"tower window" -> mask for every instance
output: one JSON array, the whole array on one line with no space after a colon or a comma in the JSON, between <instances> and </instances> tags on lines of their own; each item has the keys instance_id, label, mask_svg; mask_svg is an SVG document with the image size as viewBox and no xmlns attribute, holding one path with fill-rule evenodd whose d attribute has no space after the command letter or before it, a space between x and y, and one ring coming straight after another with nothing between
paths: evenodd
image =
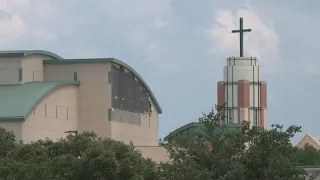
<instances>
[{"instance_id":1,"label":"tower window","mask_svg":"<svg viewBox=\"0 0 320 180\"><path fill-rule=\"evenodd\" d=\"M233 123L234 121L234 116L233 109L229 109L228 115L229 117L228 116L228 121L229 123Z\"/></svg>"},{"instance_id":2,"label":"tower window","mask_svg":"<svg viewBox=\"0 0 320 180\"><path fill-rule=\"evenodd\" d=\"M253 126L259 126L259 120L258 116L259 114L258 109L254 109L253 112Z\"/></svg>"}]
</instances>

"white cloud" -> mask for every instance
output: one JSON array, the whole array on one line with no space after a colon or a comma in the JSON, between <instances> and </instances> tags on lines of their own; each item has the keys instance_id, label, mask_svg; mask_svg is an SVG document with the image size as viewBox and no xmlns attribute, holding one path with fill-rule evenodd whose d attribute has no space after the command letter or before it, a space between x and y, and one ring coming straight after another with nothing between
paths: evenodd
<instances>
[{"instance_id":1,"label":"white cloud","mask_svg":"<svg viewBox=\"0 0 320 180\"><path fill-rule=\"evenodd\" d=\"M155 18L154 21L154 26L157 27L162 28L167 26L169 24L167 22L160 18Z\"/></svg>"},{"instance_id":2,"label":"white cloud","mask_svg":"<svg viewBox=\"0 0 320 180\"><path fill-rule=\"evenodd\" d=\"M80 46L72 47L67 51L67 52L64 58L102 58L102 57L100 53L94 46L90 45L78 45ZM69 52L77 52L77 54L75 55L72 53Z\"/></svg>"},{"instance_id":3,"label":"white cloud","mask_svg":"<svg viewBox=\"0 0 320 180\"><path fill-rule=\"evenodd\" d=\"M55 12L54 6L47 1L15 0L0 0L0 9L1 15L4 15L4 17L0 19L0 46L5 46L11 44L22 44L23 38L26 37L32 37L43 40L48 41L53 41L56 37L54 33L50 32L44 28L42 29L34 25L34 24L38 24L30 20L34 19L38 19L42 18L43 19ZM31 16L27 14L31 12ZM33 24L30 24L31 21Z\"/></svg>"},{"instance_id":4,"label":"white cloud","mask_svg":"<svg viewBox=\"0 0 320 180\"><path fill-rule=\"evenodd\" d=\"M151 18L155 17L162 16L164 12L169 11L170 7L171 0L149 1L151 0L134 0L136 1L128 0L121 0L123 1L115 0L106 0L104 4L105 9L108 14L113 16L116 17L127 17L128 15L132 18L142 18L151 17Z\"/></svg>"},{"instance_id":5,"label":"white cloud","mask_svg":"<svg viewBox=\"0 0 320 180\"><path fill-rule=\"evenodd\" d=\"M1 0L0 3L0 10L4 10L7 6L7 2L3 0Z\"/></svg>"},{"instance_id":6,"label":"white cloud","mask_svg":"<svg viewBox=\"0 0 320 180\"><path fill-rule=\"evenodd\" d=\"M111 56L115 56L123 54L123 49L126 48L137 53L141 58L148 48L150 44L157 40L156 33L167 27L171 17L171 0L152 1L146 0L135 0L137 1L125 0L122 1L114 0L97 1L95 5L90 7L90 11L85 11L88 7L87 1L79 1L74 0L66 1L23 0L0 0L0 10L12 17L10 18L0 18L0 46L4 46L10 43L10 47L35 48L39 47L44 48L50 48L47 50L57 50L51 48L62 41L67 46L77 49L86 49L86 45L91 52L84 56L100 54L96 52L104 52L109 51L108 47L113 50ZM92 40L97 36L104 37L95 40L95 44L89 47L87 42ZM73 54L75 55L79 52L75 51L67 54L68 56ZM110 42L101 42L106 38ZM113 38L114 44L109 40ZM114 48L117 46L123 46L120 48Z\"/></svg>"},{"instance_id":7,"label":"white cloud","mask_svg":"<svg viewBox=\"0 0 320 180\"><path fill-rule=\"evenodd\" d=\"M319 75L320 71L319 73L318 68L319 67L318 65L319 63L315 62L318 60L316 59L305 58L303 61L304 62L297 63L295 70L294 68L295 72L301 72L301 70L304 74L311 75Z\"/></svg>"},{"instance_id":8,"label":"white cloud","mask_svg":"<svg viewBox=\"0 0 320 180\"><path fill-rule=\"evenodd\" d=\"M157 44L155 43L151 43L149 46L150 49L153 49L157 47Z\"/></svg>"},{"instance_id":9,"label":"white cloud","mask_svg":"<svg viewBox=\"0 0 320 180\"><path fill-rule=\"evenodd\" d=\"M222 54L226 56L239 56L239 34L232 34L231 31L235 29L239 29L239 18L242 17L244 18L244 28L251 28L253 32L245 33L244 42L244 56L254 56L259 58L260 65L264 66L264 72L271 73L276 71L277 65L281 64L281 59L278 50L279 36L276 32L274 28L269 24L265 24L261 19L258 14L251 10L241 9L236 12L235 14L228 10L221 10L217 11L216 16L216 24L210 29L210 33L212 38L213 44L213 53L218 53Z\"/></svg>"},{"instance_id":10,"label":"white cloud","mask_svg":"<svg viewBox=\"0 0 320 180\"><path fill-rule=\"evenodd\" d=\"M57 36L54 34L44 30L38 29L39 30L35 30L34 35L35 33L35 37L37 37L37 38L49 41L53 41L57 39Z\"/></svg>"},{"instance_id":11,"label":"white cloud","mask_svg":"<svg viewBox=\"0 0 320 180\"><path fill-rule=\"evenodd\" d=\"M1 15L3 15L6 17L0 18L0 46L3 47L9 44L15 43L17 41L24 35L28 32L28 27L21 16L17 13L15 12L18 12L20 8L25 8L28 3L29 5L30 0L0 0L0 9Z\"/></svg>"},{"instance_id":12,"label":"white cloud","mask_svg":"<svg viewBox=\"0 0 320 180\"><path fill-rule=\"evenodd\" d=\"M11 12L17 11L18 8L23 8L30 4L30 0L0 0L0 10L4 11L8 13L13 13Z\"/></svg>"},{"instance_id":13,"label":"white cloud","mask_svg":"<svg viewBox=\"0 0 320 180\"><path fill-rule=\"evenodd\" d=\"M13 15L9 18L4 18L0 20L0 46L3 46L17 40L18 39L26 32L27 28L25 24L20 17Z\"/></svg>"}]
</instances>

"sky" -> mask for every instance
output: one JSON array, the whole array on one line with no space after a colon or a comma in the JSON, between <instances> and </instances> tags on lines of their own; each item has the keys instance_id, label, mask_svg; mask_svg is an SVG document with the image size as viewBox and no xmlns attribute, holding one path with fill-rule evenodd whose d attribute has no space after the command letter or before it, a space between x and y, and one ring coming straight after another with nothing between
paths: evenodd
<instances>
[{"instance_id":1,"label":"sky","mask_svg":"<svg viewBox=\"0 0 320 180\"><path fill-rule=\"evenodd\" d=\"M85 0L0 0L0 49L4 50L23 49L39 49L53 52L65 58L90 58L107 57L119 59L133 67L144 79L152 89L163 110L160 120L159 136L163 137L175 129L187 123L197 121L203 112L208 112L217 102L217 81L222 80L223 67L228 56L238 56L239 52L238 48L239 40L238 34L230 34L231 30L238 28L239 17L244 17L244 27L253 29L251 33L245 33L245 44L244 48L245 56L256 56L259 60L261 72L261 79L268 82L268 124L281 124L287 127L291 125L301 125L303 132L298 134L294 141L295 143L308 133L316 137L320 137L319 125L320 91L320 72L316 72L320 64L318 58L320 54L318 42L320 38L320 13L318 9L320 2L313 0L308 0L308 4L298 0L285 1L267 0L236 0L200 0Z\"/></svg>"}]
</instances>

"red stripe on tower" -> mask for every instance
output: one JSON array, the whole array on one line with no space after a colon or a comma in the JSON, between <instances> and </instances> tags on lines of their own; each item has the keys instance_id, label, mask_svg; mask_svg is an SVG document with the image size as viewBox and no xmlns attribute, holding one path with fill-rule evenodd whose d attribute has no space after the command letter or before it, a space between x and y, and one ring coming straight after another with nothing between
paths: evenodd
<instances>
[{"instance_id":1,"label":"red stripe on tower","mask_svg":"<svg viewBox=\"0 0 320 180\"><path fill-rule=\"evenodd\" d=\"M217 95L218 105L225 105L225 86L223 81L219 81L217 85Z\"/></svg>"},{"instance_id":2,"label":"red stripe on tower","mask_svg":"<svg viewBox=\"0 0 320 180\"><path fill-rule=\"evenodd\" d=\"M260 104L261 102L260 107L263 108L267 108L267 86L266 82L262 81L260 83Z\"/></svg>"},{"instance_id":3,"label":"red stripe on tower","mask_svg":"<svg viewBox=\"0 0 320 180\"><path fill-rule=\"evenodd\" d=\"M260 114L260 121L261 127L266 128L268 127L265 127L266 125L266 118L267 102L267 85L265 81L261 81L260 84L260 105L261 109Z\"/></svg>"},{"instance_id":4,"label":"red stripe on tower","mask_svg":"<svg viewBox=\"0 0 320 180\"><path fill-rule=\"evenodd\" d=\"M238 81L238 107L241 108L248 108L250 104L249 105L250 99L250 82L246 80L242 80Z\"/></svg>"}]
</instances>

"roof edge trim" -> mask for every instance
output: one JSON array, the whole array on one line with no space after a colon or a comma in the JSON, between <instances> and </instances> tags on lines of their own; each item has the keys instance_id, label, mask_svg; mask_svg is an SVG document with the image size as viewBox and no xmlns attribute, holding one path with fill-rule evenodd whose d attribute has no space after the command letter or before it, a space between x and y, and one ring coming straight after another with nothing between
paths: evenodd
<instances>
[{"instance_id":1,"label":"roof edge trim","mask_svg":"<svg viewBox=\"0 0 320 180\"><path fill-rule=\"evenodd\" d=\"M5 57L22 56L26 56L35 55L37 54L49 56L55 59L63 59L62 57L54 53L48 51L42 50L10 50L6 51L0 51L0 57Z\"/></svg>"},{"instance_id":2,"label":"roof edge trim","mask_svg":"<svg viewBox=\"0 0 320 180\"><path fill-rule=\"evenodd\" d=\"M22 116L13 116L11 117L0 117L0 122L20 122L24 121L24 117Z\"/></svg>"}]
</instances>

